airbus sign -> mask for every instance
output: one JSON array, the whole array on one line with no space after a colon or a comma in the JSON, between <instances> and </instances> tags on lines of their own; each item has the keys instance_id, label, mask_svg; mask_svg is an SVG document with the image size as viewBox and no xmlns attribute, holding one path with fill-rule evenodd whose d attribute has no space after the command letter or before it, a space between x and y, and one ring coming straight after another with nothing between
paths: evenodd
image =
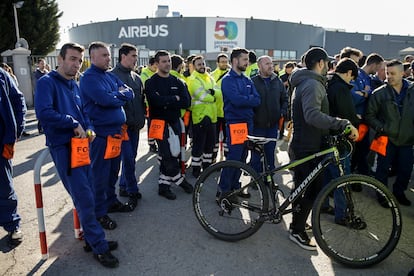
<instances>
[{"instance_id":1,"label":"airbus sign","mask_svg":"<svg viewBox=\"0 0 414 276\"><path fill-rule=\"evenodd\" d=\"M122 26L119 32L118 38L126 38L159 37L164 37L168 36L169 32L168 31L168 25L164 24L160 24L162 25L148 25L132 26L128 26L126 27Z\"/></svg>"}]
</instances>

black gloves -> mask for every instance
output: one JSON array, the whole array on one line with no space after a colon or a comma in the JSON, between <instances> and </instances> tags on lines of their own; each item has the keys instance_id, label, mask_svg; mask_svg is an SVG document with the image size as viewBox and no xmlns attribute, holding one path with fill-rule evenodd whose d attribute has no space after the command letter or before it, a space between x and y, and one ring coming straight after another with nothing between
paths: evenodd
<instances>
[{"instance_id":1,"label":"black gloves","mask_svg":"<svg viewBox=\"0 0 414 276\"><path fill-rule=\"evenodd\" d=\"M208 89L209 92L213 97L215 93L215 90L213 89Z\"/></svg>"}]
</instances>

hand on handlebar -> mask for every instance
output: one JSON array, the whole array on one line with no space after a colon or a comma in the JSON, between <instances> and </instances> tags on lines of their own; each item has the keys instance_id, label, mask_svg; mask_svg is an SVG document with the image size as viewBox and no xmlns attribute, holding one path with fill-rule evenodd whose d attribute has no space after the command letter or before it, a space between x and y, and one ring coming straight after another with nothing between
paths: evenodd
<instances>
[{"instance_id":1,"label":"hand on handlebar","mask_svg":"<svg viewBox=\"0 0 414 276\"><path fill-rule=\"evenodd\" d=\"M347 125L344 131L344 134L349 134L348 137L351 140L355 142L358 139L359 135L358 129L354 127L354 126L350 124L351 125Z\"/></svg>"}]
</instances>

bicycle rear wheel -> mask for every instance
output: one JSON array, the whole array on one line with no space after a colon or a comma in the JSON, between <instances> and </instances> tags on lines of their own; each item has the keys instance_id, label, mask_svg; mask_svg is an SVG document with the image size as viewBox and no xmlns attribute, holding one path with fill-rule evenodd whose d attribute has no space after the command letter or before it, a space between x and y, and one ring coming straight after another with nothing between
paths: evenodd
<instances>
[{"instance_id":1,"label":"bicycle rear wheel","mask_svg":"<svg viewBox=\"0 0 414 276\"><path fill-rule=\"evenodd\" d=\"M399 207L392 193L381 183L375 179L364 175L347 175L334 180L323 189L318 196L313 207L312 218L313 233L316 241L325 254L338 262L354 268L364 268L379 263L389 256L396 246L400 238L402 227L402 220ZM344 197L347 206L345 214L346 219L342 222L343 226L335 222L335 217L331 215L323 213L321 209L326 201L330 201L330 205L334 206L331 196L337 188L342 189L340 192ZM362 188L362 192L355 192L351 189L353 184L360 184ZM383 201L388 207L382 207L378 202L377 197L382 196Z\"/></svg>"},{"instance_id":2,"label":"bicycle rear wheel","mask_svg":"<svg viewBox=\"0 0 414 276\"><path fill-rule=\"evenodd\" d=\"M244 163L230 160L217 163L207 168L199 177L195 185L193 196L193 205L196 216L199 222L205 230L216 238L227 241L236 241L247 238L256 232L263 224L263 213L267 211L268 207L268 193L257 173L251 167ZM235 193L243 192L251 194L249 198L234 195L231 204L230 212L228 212L219 204L218 197L218 186L220 179L222 170L233 170L235 177L235 181L239 181L241 185L241 189L235 191Z\"/></svg>"}]
</instances>

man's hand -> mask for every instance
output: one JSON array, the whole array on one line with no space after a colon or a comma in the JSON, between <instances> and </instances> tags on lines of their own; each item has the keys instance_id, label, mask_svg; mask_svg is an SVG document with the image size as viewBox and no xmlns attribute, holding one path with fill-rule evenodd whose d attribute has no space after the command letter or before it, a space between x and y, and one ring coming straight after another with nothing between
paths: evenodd
<instances>
[{"instance_id":1,"label":"man's hand","mask_svg":"<svg viewBox=\"0 0 414 276\"><path fill-rule=\"evenodd\" d=\"M350 134L348 137L350 139L355 142L358 139L359 135L358 129L356 129L353 125L349 125L351 133Z\"/></svg>"},{"instance_id":2,"label":"man's hand","mask_svg":"<svg viewBox=\"0 0 414 276\"><path fill-rule=\"evenodd\" d=\"M75 136L80 138L84 138L88 137L86 135L86 133L80 123L75 129L74 127L74 132Z\"/></svg>"}]
</instances>

